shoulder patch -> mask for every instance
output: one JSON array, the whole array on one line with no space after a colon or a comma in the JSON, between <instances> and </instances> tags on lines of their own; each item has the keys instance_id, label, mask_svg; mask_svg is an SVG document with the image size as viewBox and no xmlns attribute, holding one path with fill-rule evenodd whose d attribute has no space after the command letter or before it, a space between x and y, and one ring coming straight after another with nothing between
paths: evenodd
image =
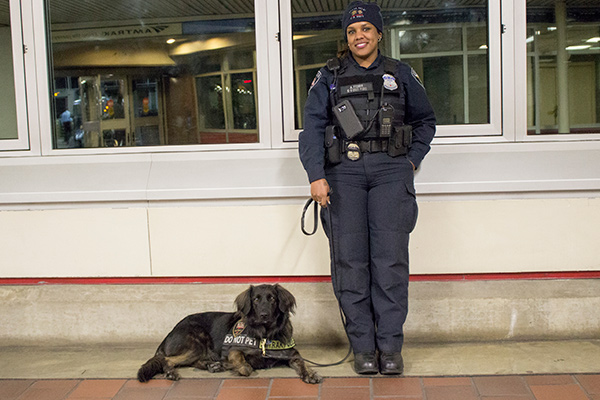
<instances>
[{"instance_id":1,"label":"shoulder patch","mask_svg":"<svg viewBox=\"0 0 600 400\"><path fill-rule=\"evenodd\" d=\"M322 76L322 72L319 70L316 75L311 84L309 91L318 83Z\"/></svg>"},{"instance_id":2,"label":"shoulder patch","mask_svg":"<svg viewBox=\"0 0 600 400\"><path fill-rule=\"evenodd\" d=\"M414 69L411 66L411 74L414 79L424 88L424 86L421 79Z\"/></svg>"}]
</instances>

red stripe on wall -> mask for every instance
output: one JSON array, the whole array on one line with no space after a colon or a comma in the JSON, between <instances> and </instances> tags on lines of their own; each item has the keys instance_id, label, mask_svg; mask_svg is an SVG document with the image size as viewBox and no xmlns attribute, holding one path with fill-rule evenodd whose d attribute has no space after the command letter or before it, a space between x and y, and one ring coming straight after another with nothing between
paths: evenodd
<instances>
[{"instance_id":1,"label":"red stripe on wall","mask_svg":"<svg viewBox=\"0 0 600 400\"><path fill-rule=\"evenodd\" d=\"M275 277L265 276L263 277L126 277L94 278L0 278L0 285L68 285L72 284L83 285L116 285L121 284L125 285L146 284L248 284L271 283L309 283L330 282L330 276L281 276ZM467 274L435 274L411 275L410 280L414 282L421 281L470 281L493 280L529 280L584 279L600 279L600 271L575 271L573 272L549 272L515 273Z\"/></svg>"}]
</instances>

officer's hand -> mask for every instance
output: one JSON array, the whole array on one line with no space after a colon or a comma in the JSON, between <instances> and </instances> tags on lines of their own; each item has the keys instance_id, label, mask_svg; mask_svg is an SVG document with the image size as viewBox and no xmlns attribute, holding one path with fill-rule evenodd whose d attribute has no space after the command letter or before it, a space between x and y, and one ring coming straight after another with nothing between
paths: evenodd
<instances>
[{"instance_id":1,"label":"officer's hand","mask_svg":"<svg viewBox=\"0 0 600 400\"><path fill-rule=\"evenodd\" d=\"M329 194L330 188L325 178L311 182L311 198L315 201L321 205L325 209L330 202Z\"/></svg>"}]
</instances>

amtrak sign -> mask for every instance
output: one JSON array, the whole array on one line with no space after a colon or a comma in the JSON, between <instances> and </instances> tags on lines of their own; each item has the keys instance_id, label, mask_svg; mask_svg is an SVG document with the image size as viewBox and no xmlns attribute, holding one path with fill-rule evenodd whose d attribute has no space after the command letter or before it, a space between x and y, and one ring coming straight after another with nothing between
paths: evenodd
<instances>
[{"instance_id":1,"label":"amtrak sign","mask_svg":"<svg viewBox=\"0 0 600 400\"><path fill-rule=\"evenodd\" d=\"M53 43L75 42L84 41L97 41L121 39L136 38L145 38L167 36L181 35L182 31L182 27L180 23L174 23L171 24L135 25L117 27L97 28L93 28L69 30L54 30L52 33L52 39Z\"/></svg>"}]
</instances>

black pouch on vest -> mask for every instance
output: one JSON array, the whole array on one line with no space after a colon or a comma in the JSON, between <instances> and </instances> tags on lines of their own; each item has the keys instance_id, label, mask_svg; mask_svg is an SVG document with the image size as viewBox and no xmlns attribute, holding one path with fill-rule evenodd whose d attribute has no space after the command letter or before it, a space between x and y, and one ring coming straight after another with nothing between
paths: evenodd
<instances>
[{"instance_id":1,"label":"black pouch on vest","mask_svg":"<svg viewBox=\"0 0 600 400\"><path fill-rule=\"evenodd\" d=\"M401 155L405 155L408 153L408 149L412 141L412 126L408 125L404 125L400 126L395 126L392 132L389 143L387 152L390 157L396 157Z\"/></svg>"},{"instance_id":2,"label":"black pouch on vest","mask_svg":"<svg viewBox=\"0 0 600 400\"><path fill-rule=\"evenodd\" d=\"M361 122L356 113L352 104L349 100L345 100L333 106L333 113L337 119L341 127L344 132L346 139L353 139L357 136L362 133L364 129Z\"/></svg>"},{"instance_id":3,"label":"black pouch on vest","mask_svg":"<svg viewBox=\"0 0 600 400\"><path fill-rule=\"evenodd\" d=\"M341 141L339 137L339 133L336 125L331 125L326 127L325 138L325 146L327 154L327 161L331 164L337 164L341 162L342 151L341 150Z\"/></svg>"}]
</instances>

